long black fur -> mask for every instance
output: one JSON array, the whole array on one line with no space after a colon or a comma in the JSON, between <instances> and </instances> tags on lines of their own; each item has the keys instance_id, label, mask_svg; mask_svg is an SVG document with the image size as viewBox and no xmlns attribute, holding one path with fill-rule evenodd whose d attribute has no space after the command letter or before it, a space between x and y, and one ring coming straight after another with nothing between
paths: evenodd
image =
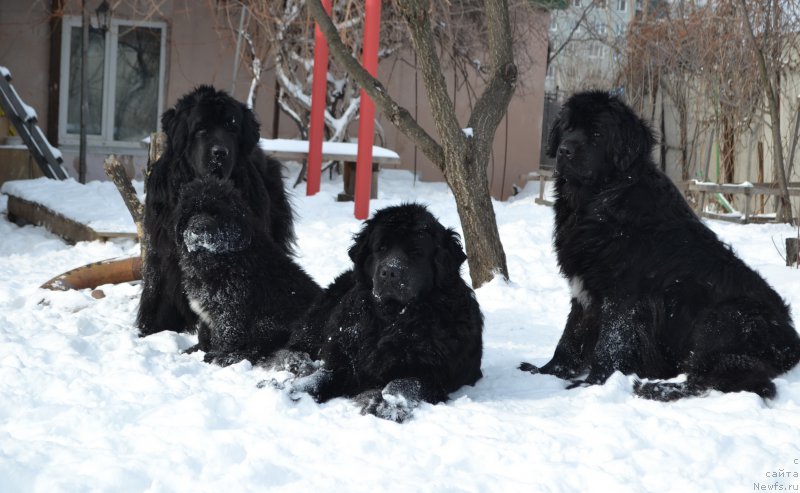
<instances>
[{"instance_id":1,"label":"long black fur","mask_svg":"<svg viewBox=\"0 0 800 493\"><path fill-rule=\"evenodd\" d=\"M473 291L460 277L460 267L466 258L456 232L444 227L421 204L405 204L380 210L362 227L349 251L354 267L340 275L313 306L292 338L291 349L306 352L321 363L317 371L295 383L294 389L309 392L320 402L339 396L355 397L363 412L398 421L403 421L420 401L435 403L446 400L448 395L464 385L472 385L481 377L482 335L483 319Z\"/></svg>"},{"instance_id":2,"label":"long black fur","mask_svg":"<svg viewBox=\"0 0 800 493\"><path fill-rule=\"evenodd\" d=\"M303 271L274 239L262 219L252 213L240 190L229 180L221 180L215 177L203 177L183 186L175 220L183 287L191 309L199 317L198 344L189 351L199 349L206 352L204 360L224 365L247 359L254 361L286 344L290 326L321 292L321 288Z\"/></svg>"},{"instance_id":3,"label":"long black fur","mask_svg":"<svg viewBox=\"0 0 800 493\"><path fill-rule=\"evenodd\" d=\"M525 363L520 369L574 379L588 370L587 384L603 383L615 370L647 379L668 379L684 373L688 377L684 383L649 382L636 384L635 393L642 397L664 401L705 393L709 388L725 392L749 391L769 399L777 393L772 379L796 365L800 359L800 340L785 302L759 275L748 267L699 220L670 179L657 169L650 156L655 140L649 126L619 99L603 92L577 93L566 102L549 136L548 153L557 159L554 243L560 268L572 287L572 309L552 359L540 369Z\"/></svg>"},{"instance_id":4,"label":"long black fur","mask_svg":"<svg viewBox=\"0 0 800 493\"><path fill-rule=\"evenodd\" d=\"M181 273L178 263L178 243L175 233L175 217L182 186L202 176L213 176L230 181L239 192L252 214L267 227L276 247L287 254L291 254L294 240L292 209L284 189L281 163L269 158L257 147L260 126L251 110L225 93L208 86L201 86L179 99L175 106L162 115L162 128L167 137L166 151L153 166L147 179L144 220L144 246L143 287L137 319L140 335L144 336L164 330L193 331L198 319L190 308L183 290Z\"/></svg>"}]
</instances>

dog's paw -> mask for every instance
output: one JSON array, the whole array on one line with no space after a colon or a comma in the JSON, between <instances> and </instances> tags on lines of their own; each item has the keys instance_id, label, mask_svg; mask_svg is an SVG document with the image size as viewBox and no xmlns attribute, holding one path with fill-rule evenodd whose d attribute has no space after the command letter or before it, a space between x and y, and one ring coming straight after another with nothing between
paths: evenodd
<instances>
[{"instance_id":1,"label":"dog's paw","mask_svg":"<svg viewBox=\"0 0 800 493\"><path fill-rule=\"evenodd\" d=\"M332 376L331 372L323 369L320 369L308 375L301 377L297 377L293 376L284 380L279 380L275 378L260 381L256 387L261 389L270 387L283 392L293 401L299 401L304 394L310 395L314 400L319 402L320 398L320 392L323 386L328 383Z\"/></svg>"},{"instance_id":2,"label":"dog's paw","mask_svg":"<svg viewBox=\"0 0 800 493\"><path fill-rule=\"evenodd\" d=\"M519 370L533 374L538 374L541 372L540 371L539 367L527 362L522 362L518 367Z\"/></svg>"},{"instance_id":3,"label":"dog's paw","mask_svg":"<svg viewBox=\"0 0 800 493\"><path fill-rule=\"evenodd\" d=\"M182 351L182 354L191 354L197 351L202 349L199 343L198 343Z\"/></svg>"},{"instance_id":4,"label":"dog's paw","mask_svg":"<svg viewBox=\"0 0 800 493\"><path fill-rule=\"evenodd\" d=\"M308 353L283 349L277 351L258 364L269 370L290 372L297 377L304 377L310 375L319 369L319 363L312 360Z\"/></svg>"},{"instance_id":5,"label":"dog's paw","mask_svg":"<svg viewBox=\"0 0 800 493\"><path fill-rule=\"evenodd\" d=\"M422 401L422 388L420 382L415 379L398 379L392 381L381 390L376 389L363 392L354 399L361 407L361 415L371 414L377 417L391 421L401 423L412 417L414 409L418 407Z\"/></svg>"},{"instance_id":6,"label":"dog's paw","mask_svg":"<svg viewBox=\"0 0 800 493\"><path fill-rule=\"evenodd\" d=\"M663 402L669 402L688 397L703 395L708 390L697 387L686 382L665 382L661 381L649 382L642 382L636 378L633 384L633 394L641 398Z\"/></svg>"},{"instance_id":7,"label":"dog's paw","mask_svg":"<svg viewBox=\"0 0 800 493\"><path fill-rule=\"evenodd\" d=\"M589 379L572 379L569 383L566 388L568 390L579 388L588 387L596 384L587 380Z\"/></svg>"}]
</instances>

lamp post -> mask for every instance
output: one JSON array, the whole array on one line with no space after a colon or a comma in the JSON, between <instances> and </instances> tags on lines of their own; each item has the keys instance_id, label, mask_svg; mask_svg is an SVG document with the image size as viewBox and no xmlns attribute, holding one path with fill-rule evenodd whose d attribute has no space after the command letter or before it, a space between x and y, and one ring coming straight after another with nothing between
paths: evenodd
<instances>
[{"instance_id":1,"label":"lamp post","mask_svg":"<svg viewBox=\"0 0 800 493\"><path fill-rule=\"evenodd\" d=\"M79 183L86 183L86 163L87 139L86 120L88 113L88 94L89 92L87 71L90 24L89 15L85 6L85 0L81 0L82 30L81 57L81 72L80 109L80 129L79 152ZM111 9L106 0L103 0L95 11L98 22L98 31L104 34L110 28L111 18Z\"/></svg>"}]
</instances>

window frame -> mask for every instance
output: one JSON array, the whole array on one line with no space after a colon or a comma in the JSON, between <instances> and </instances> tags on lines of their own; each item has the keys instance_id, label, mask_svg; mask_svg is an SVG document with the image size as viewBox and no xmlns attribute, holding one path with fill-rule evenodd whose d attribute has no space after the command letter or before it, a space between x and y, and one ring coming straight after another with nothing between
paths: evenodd
<instances>
[{"instance_id":1,"label":"window frame","mask_svg":"<svg viewBox=\"0 0 800 493\"><path fill-rule=\"evenodd\" d=\"M167 35L167 23L158 21L140 21L124 19L112 19L111 27L105 34L104 73L101 118L101 130L99 135L87 134L87 145L94 147L110 147L122 149L142 149L142 142L114 140L114 125L116 98L116 77L118 58L118 48L120 27L156 28L161 30L158 83L157 111L153 129L158 130L160 117L164 107L166 73ZM68 116L71 37L72 28L81 26L81 16L64 16L61 37L61 66L59 84L58 137L60 146L80 146L80 133L67 133L67 120Z\"/></svg>"}]
</instances>

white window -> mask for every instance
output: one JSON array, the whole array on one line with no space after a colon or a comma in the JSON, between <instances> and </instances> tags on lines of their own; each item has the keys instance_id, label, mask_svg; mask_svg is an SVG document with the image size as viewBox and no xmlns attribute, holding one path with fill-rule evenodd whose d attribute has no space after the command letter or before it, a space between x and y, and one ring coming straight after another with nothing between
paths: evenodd
<instances>
[{"instance_id":1,"label":"white window","mask_svg":"<svg viewBox=\"0 0 800 493\"><path fill-rule=\"evenodd\" d=\"M615 25L614 30L614 34L617 36L623 36L625 32L625 24L622 22L617 22Z\"/></svg>"},{"instance_id":2,"label":"white window","mask_svg":"<svg viewBox=\"0 0 800 493\"><path fill-rule=\"evenodd\" d=\"M166 42L166 24L162 22L143 22L114 19L108 32L104 33L90 29L87 62L88 95L87 138L88 145L140 148L139 141L158 129L159 114L163 106ZM80 130L81 57L82 34L80 17L65 17L63 22L61 63L59 118L59 144L78 145Z\"/></svg>"},{"instance_id":3,"label":"white window","mask_svg":"<svg viewBox=\"0 0 800 493\"><path fill-rule=\"evenodd\" d=\"M617 5L617 9L618 11L623 12L627 10L627 0L618 0Z\"/></svg>"},{"instance_id":4,"label":"white window","mask_svg":"<svg viewBox=\"0 0 800 493\"><path fill-rule=\"evenodd\" d=\"M572 6L575 7L581 7L581 0L573 0L572 2Z\"/></svg>"},{"instance_id":5,"label":"white window","mask_svg":"<svg viewBox=\"0 0 800 493\"><path fill-rule=\"evenodd\" d=\"M643 1L641 0L636 0L635 5L635 7L636 11L640 11L643 10Z\"/></svg>"},{"instance_id":6,"label":"white window","mask_svg":"<svg viewBox=\"0 0 800 493\"><path fill-rule=\"evenodd\" d=\"M589 43L587 48L588 56L594 58L601 57L604 53L604 48L602 44L594 42Z\"/></svg>"},{"instance_id":7,"label":"white window","mask_svg":"<svg viewBox=\"0 0 800 493\"><path fill-rule=\"evenodd\" d=\"M549 28L551 32L556 32L558 29L558 22L555 13L551 13L550 24Z\"/></svg>"},{"instance_id":8,"label":"white window","mask_svg":"<svg viewBox=\"0 0 800 493\"><path fill-rule=\"evenodd\" d=\"M604 37L606 33L606 24L602 21L596 21L594 25L594 30L598 37Z\"/></svg>"}]
</instances>

